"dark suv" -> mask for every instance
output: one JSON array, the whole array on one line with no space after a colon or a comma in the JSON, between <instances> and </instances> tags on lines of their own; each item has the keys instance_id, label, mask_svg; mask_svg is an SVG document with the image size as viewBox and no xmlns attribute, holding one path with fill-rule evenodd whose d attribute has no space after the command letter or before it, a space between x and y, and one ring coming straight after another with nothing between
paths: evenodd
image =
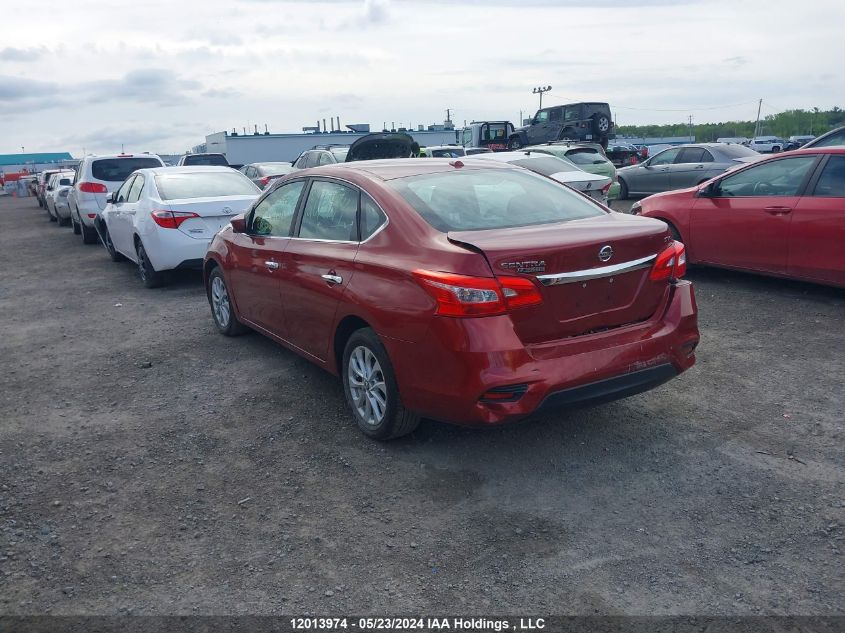
<instances>
[{"instance_id":1,"label":"dark suv","mask_svg":"<svg viewBox=\"0 0 845 633\"><path fill-rule=\"evenodd\" d=\"M526 146L566 139L578 141L589 141L600 143L605 149L614 126L609 105L601 102L583 102L544 108L537 112L529 125L519 128L509 137L508 144L509 149L516 150Z\"/></svg>"}]
</instances>

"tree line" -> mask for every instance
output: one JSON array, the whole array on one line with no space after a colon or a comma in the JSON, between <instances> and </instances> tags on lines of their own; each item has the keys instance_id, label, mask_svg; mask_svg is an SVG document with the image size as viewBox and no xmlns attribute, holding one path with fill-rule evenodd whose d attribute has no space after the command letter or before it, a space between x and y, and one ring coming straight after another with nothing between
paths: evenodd
<instances>
[{"instance_id":1,"label":"tree line","mask_svg":"<svg viewBox=\"0 0 845 633\"><path fill-rule=\"evenodd\" d=\"M794 135L818 135L845 124L845 110L836 106L829 110L814 108L810 110L795 109L765 116L760 121L760 135L772 135L784 138ZM746 137L750 138L754 136L755 120L748 121L733 121L714 123L692 124L692 133L699 142L714 141L718 138L731 137ZM649 137L666 137L689 136L691 127L687 123L660 125L618 126L616 131L619 136Z\"/></svg>"}]
</instances>

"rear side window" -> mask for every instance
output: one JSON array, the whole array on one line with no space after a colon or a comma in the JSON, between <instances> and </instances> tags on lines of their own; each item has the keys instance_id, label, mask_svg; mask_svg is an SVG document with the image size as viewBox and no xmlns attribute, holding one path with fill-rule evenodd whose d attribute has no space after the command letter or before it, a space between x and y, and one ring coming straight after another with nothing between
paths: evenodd
<instances>
[{"instance_id":1,"label":"rear side window","mask_svg":"<svg viewBox=\"0 0 845 633\"><path fill-rule=\"evenodd\" d=\"M332 155L328 152L320 152L318 161L318 165L325 165L334 164L335 162L332 157Z\"/></svg>"},{"instance_id":2,"label":"rear side window","mask_svg":"<svg viewBox=\"0 0 845 633\"><path fill-rule=\"evenodd\" d=\"M814 189L813 195L821 197L845 197L845 156L837 155L832 155L829 159L822 172Z\"/></svg>"},{"instance_id":3,"label":"rear side window","mask_svg":"<svg viewBox=\"0 0 845 633\"><path fill-rule=\"evenodd\" d=\"M526 171L496 169L438 173L391 180L386 183L401 195L420 216L439 231L484 230L555 223L603 215L605 210L563 185Z\"/></svg>"},{"instance_id":4,"label":"rear side window","mask_svg":"<svg viewBox=\"0 0 845 633\"><path fill-rule=\"evenodd\" d=\"M126 180L131 173L139 169L161 167L162 163L157 159L148 157L134 157L128 158L99 159L92 162L92 177L97 180L108 182L122 182Z\"/></svg>"},{"instance_id":5,"label":"rear side window","mask_svg":"<svg viewBox=\"0 0 845 633\"><path fill-rule=\"evenodd\" d=\"M386 218L384 214L372 199L366 194L362 193L360 203L360 240L364 241L374 234L379 227L386 222Z\"/></svg>"},{"instance_id":6,"label":"rear side window","mask_svg":"<svg viewBox=\"0 0 845 633\"><path fill-rule=\"evenodd\" d=\"M139 201L140 197L144 184L144 177L140 174L135 177L135 179L129 191L128 196L126 201L129 203L134 203Z\"/></svg>"},{"instance_id":7,"label":"rear side window","mask_svg":"<svg viewBox=\"0 0 845 633\"><path fill-rule=\"evenodd\" d=\"M318 165L319 157L319 152L307 152L305 160L305 167L309 168L314 167Z\"/></svg>"},{"instance_id":8,"label":"rear side window","mask_svg":"<svg viewBox=\"0 0 845 633\"><path fill-rule=\"evenodd\" d=\"M357 218L359 195L357 190L335 182L317 180L313 182L302 215L299 233L300 238L340 241L357 241Z\"/></svg>"},{"instance_id":9,"label":"rear side window","mask_svg":"<svg viewBox=\"0 0 845 633\"><path fill-rule=\"evenodd\" d=\"M156 187L162 200L253 195L259 194L260 190L247 178L240 172L233 170L197 172L188 172L161 174L155 176Z\"/></svg>"}]
</instances>

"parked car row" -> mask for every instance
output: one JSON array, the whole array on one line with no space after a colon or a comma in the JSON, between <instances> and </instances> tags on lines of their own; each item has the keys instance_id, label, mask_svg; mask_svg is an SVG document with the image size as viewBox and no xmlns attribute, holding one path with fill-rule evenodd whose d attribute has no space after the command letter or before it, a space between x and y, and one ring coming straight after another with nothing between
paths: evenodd
<instances>
[{"instance_id":1,"label":"parked car row","mask_svg":"<svg viewBox=\"0 0 845 633\"><path fill-rule=\"evenodd\" d=\"M360 160L296 170L270 181L263 191L242 172L220 166L163 166L155 155L86 157L77 170L71 190L91 197L72 201L71 216L77 223L88 220L112 260L130 259L146 287L160 285L169 269L201 267L214 323L221 333L232 336L252 328L340 377L353 416L363 433L380 440L407 434L423 416L463 424L491 425L523 418L537 411L623 397L660 385L693 365L699 336L692 284L684 281L685 247L673 239L665 222L612 212L600 202L612 179L583 172L568 161L543 152L525 151L456 158ZM382 138L372 145L347 150L363 159L406 152L402 140ZM594 183L592 198L561 184L567 172Z\"/></svg>"}]
</instances>

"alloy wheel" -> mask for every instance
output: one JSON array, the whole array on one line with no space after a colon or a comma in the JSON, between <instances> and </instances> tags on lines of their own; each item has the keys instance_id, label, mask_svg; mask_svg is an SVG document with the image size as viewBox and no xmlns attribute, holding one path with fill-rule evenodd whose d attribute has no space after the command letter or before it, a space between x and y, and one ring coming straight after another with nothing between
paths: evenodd
<instances>
[{"instance_id":1,"label":"alloy wheel","mask_svg":"<svg viewBox=\"0 0 845 633\"><path fill-rule=\"evenodd\" d=\"M231 311L227 290L222 278L216 275L212 282L211 291L212 307L215 319L220 327L225 329L229 323Z\"/></svg>"},{"instance_id":2,"label":"alloy wheel","mask_svg":"<svg viewBox=\"0 0 845 633\"><path fill-rule=\"evenodd\" d=\"M358 346L352 352L349 358L348 373L348 383L354 406L361 419L369 426L378 426L384 419L387 409L387 388L383 371L376 357L371 350L364 346Z\"/></svg>"}]
</instances>

